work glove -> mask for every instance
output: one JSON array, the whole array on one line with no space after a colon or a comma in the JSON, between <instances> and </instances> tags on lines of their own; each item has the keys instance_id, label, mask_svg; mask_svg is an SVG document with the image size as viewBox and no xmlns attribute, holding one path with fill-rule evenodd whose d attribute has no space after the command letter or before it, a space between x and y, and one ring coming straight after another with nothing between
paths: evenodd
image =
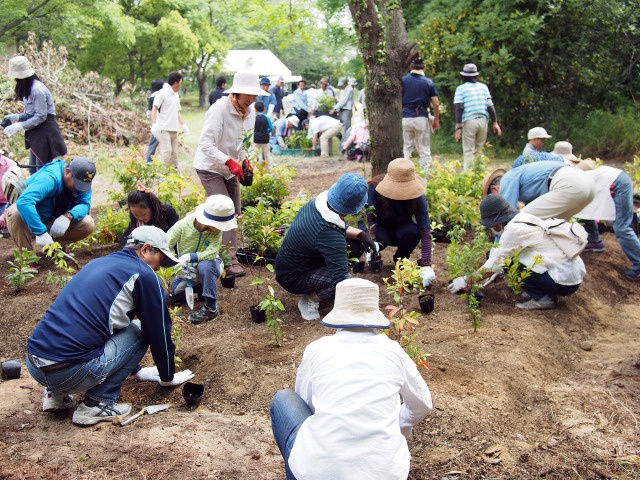
<instances>
[{"instance_id":1,"label":"work glove","mask_svg":"<svg viewBox=\"0 0 640 480\"><path fill-rule=\"evenodd\" d=\"M49 232L45 232L45 233L36 236L35 241L36 239L36 245L41 247L47 245L54 243L54 241Z\"/></svg>"},{"instance_id":2,"label":"work glove","mask_svg":"<svg viewBox=\"0 0 640 480\"><path fill-rule=\"evenodd\" d=\"M244 176L241 165L233 159L229 158L225 163L225 164L229 169L233 175L237 177L239 181L244 180Z\"/></svg>"},{"instance_id":3,"label":"work glove","mask_svg":"<svg viewBox=\"0 0 640 480\"><path fill-rule=\"evenodd\" d=\"M54 222L50 228L50 233L52 237L59 237L63 236L66 232L70 225L71 221L66 215L60 215Z\"/></svg>"},{"instance_id":4,"label":"work glove","mask_svg":"<svg viewBox=\"0 0 640 480\"><path fill-rule=\"evenodd\" d=\"M452 293L457 293L466 288L467 286L466 279L467 278L463 276L455 278L450 284L449 283L448 290Z\"/></svg>"},{"instance_id":5,"label":"work glove","mask_svg":"<svg viewBox=\"0 0 640 480\"><path fill-rule=\"evenodd\" d=\"M185 135L189 135L190 133L190 131L186 123L183 123L182 126L183 132Z\"/></svg>"},{"instance_id":6,"label":"work glove","mask_svg":"<svg viewBox=\"0 0 640 480\"><path fill-rule=\"evenodd\" d=\"M8 114L10 115L5 115L3 119L3 123L8 120L9 124L8 122L9 125L15 123L19 121L19 114Z\"/></svg>"},{"instance_id":7,"label":"work glove","mask_svg":"<svg viewBox=\"0 0 640 480\"><path fill-rule=\"evenodd\" d=\"M13 123L10 125L4 128L4 134L8 137L10 137L16 133L18 133L24 131L24 129L21 122L17 122L19 123Z\"/></svg>"},{"instance_id":8,"label":"work glove","mask_svg":"<svg viewBox=\"0 0 640 480\"><path fill-rule=\"evenodd\" d=\"M379 252L385 249L386 247L386 245L380 242L376 241L375 242L376 248L376 252Z\"/></svg>"},{"instance_id":9,"label":"work glove","mask_svg":"<svg viewBox=\"0 0 640 480\"><path fill-rule=\"evenodd\" d=\"M183 268L187 268L188 264L191 263L191 255L192 254L188 253L180 256L178 260L178 264Z\"/></svg>"},{"instance_id":10,"label":"work glove","mask_svg":"<svg viewBox=\"0 0 640 480\"><path fill-rule=\"evenodd\" d=\"M368 250L378 253L378 247L377 242L374 242L369 235L369 234L364 231L362 231L358 234L357 238L366 248Z\"/></svg>"},{"instance_id":11,"label":"work glove","mask_svg":"<svg viewBox=\"0 0 640 480\"><path fill-rule=\"evenodd\" d=\"M151 133L154 137L158 138L159 128L154 122L151 127Z\"/></svg>"},{"instance_id":12,"label":"work glove","mask_svg":"<svg viewBox=\"0 0 640 480\"><path fill-rule=\"evenodd\" d=\"M432 267L430 266L422 266L420 272L420 276L422 280L422 284L425 288L430 286L432 282L436 279L436 275Z\"/></svg>"},{"instance_id":13,"label":"work glove","mask_svg":"<svg viewBox=\"0 0 640 480\"><path fill-rule=\"evenodd\" d=\"M158 369L155 365L154 367L146 367L142 368L135 374L135 378L139 381L160 382L160 378Z\"/></svg>"},{"instance_id":14,"label":"work glove","mask_svg":"<svg viewBox=\"0 0 640 480\"><path fill-rule=\"evenodd\" d=\"M177 386L182 384L192 379L196 375L190 370L185 370L180 372L175 373L172 381L166 382L161 380L160 379L158 383L162 386L166 387Z\"/></svg>"}]
</instances>

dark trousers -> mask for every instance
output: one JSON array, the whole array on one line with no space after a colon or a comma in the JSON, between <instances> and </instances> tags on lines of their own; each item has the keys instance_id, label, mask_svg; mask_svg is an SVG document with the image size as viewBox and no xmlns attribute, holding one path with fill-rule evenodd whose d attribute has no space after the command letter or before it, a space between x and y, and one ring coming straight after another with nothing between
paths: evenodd
<instances>
[{"instance_id":1,"label":"dark trousers","mask_svg":"<svg viewBox=\"0 0 640 480\"><path fill-rule=\"evenodd\" d=\"M546 295L553 296L569 296L577 291L581 284L573 285L562 285L555 282L551 277L548 272L542 274L533 272L531 274L524 282L524 291L530 295L532 299L539 300Z\"/></svg>"},{"instance_id":2,"label":"dark trousers","mask_svg":"<svg viewBox=\"0 0 640 480\"><path fill-rule=\"evenodd\" d=\"M410 258L410 256L420 241L420 235L417 224L413 222L406 223L393 226L377 223L377 231L375 236L377 241L385 245L398 246L397 250L394 256L394 262L399 258Z\"/></svg>"}]
</instances>

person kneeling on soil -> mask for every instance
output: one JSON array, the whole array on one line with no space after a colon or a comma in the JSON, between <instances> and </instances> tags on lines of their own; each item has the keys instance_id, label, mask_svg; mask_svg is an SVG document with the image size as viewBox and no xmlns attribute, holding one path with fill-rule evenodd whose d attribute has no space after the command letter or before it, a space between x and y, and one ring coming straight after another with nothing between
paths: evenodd
<instances>
[{"instance_id":1,"label":"person kneeling on soil","mask_svg":"<svg viewBox=\"0 0 640 480\"><path fill-rule=\"evenodd\" d=\"M530 214L519 212L500 195L490 194L480 202L481 224L501 235L500 242L491 249L488 259L480 270L496 275L502 272L504 261L517 255L522 268L531 267L531 275L524 280L523 302L516 303L516 307L522 309L554 309L557 305L557 296L568 296L576 292L581 284L586 273L585 266L578 253L568 255L558 242L545 232L547 226L551 223L559 223L559 219L551 219L544 221ZM458 277L452 281L448 288L453 293L457 293L467 287L466 277ZM572 224L578 229L585 230L578 224ZM582 249L586 243L586 232L584 232L584 240Z\"/></svg>"},{"instance_id":2,"label":"person kneeling on soil","mask_svg":"<svg viewBox=\"0 0 640 480\"><path fill-rule=\"evenodd\" d=\"M347 215L356 215L363 207L367 198L367 183L363 177L354 173L343 174L329 190L321 193L301 208L288 230L276 258L275 267L276 279L281 286L290 293L303 295L297 305L304 320L316 320L320 318L319 311L319 300L331 300L335 295L336 284L350 277L348 266L348 257L360 257L366 249L377 252L379 248L366 232L346 225L343 218ZM349 239L349 256L348 251L347 239Z\"/></svg>"},{"instance_id":3,"label":"person kneeling on soil","mask_svg":"<svg viewBox=\"0 0 640 480\"><path fill-rule=\"evenodd\" d=\"M149 347L158 372L160 386L177 386L194 377L190 369L175 374L175 347L171 337L172 326L165 293L155 272L161 266L173 266L178 260L169 252L166 234L156 227L142 226L134 230L123 250L92 261L79 271L62 290L28 339L26 364L30 374L39 383L45 386L42 411L49 412L72 408L76 405L70 393L84 392L84 401L77 405L71 421L75 424L85 426L111 420L117 415L125 416L132 410L129 404L116 404L124 380L135 370ZM132 323L134 315L139 320Z\"/></svg>"},{"instance_id":4,"label":"person kneeling on soil","mask_svg":"<svg viewBox=\"0 0 640 480\"><path fill-rule=\"evenodd\" d=\"M354 479L407 479L410 466L410 453L406 441L412 438L412 428L433 410L431 392L414 363L398 343L376 331L390 328L390 322L379 309L379 289L377 285L364 279L354 278L338 283L334 308L320 323L325 326L338 329L335 334L315 341L307 346L297 373L295 392L289 389L277 391L270 407L273 435L285 461L287 480Z\"/></svg>"},{"instance_id":5,"label":"person kneeling on soil","mask_svg":"<svg viewBox=\"0 0 640 480\"><path fill-rule=\"evenodd\" d=\"M35 235L36 246L44 246L55 242L70 243L78 241L90 235L94 228L94 221L89 214L92 194L91 185L96 173L95 163L86 158L76 157L68 165L62 160L55 160L45 165L26 180L26 188L14 204L7 209L5 216L8 230L17 247L33 249L32 236Z\"/></svg>"},{"instance_id":6,"label":"person kneeling on soil","mask_svg":"<svg viewBox=\"0 0 640 480\"><path fill-rule=\"evenodd\" d=\"M189 316L191 323L198 324L211 320L219 316L217 301L217 279L222 275L223 263L219 256L222 240L222 232L226 232L237 228L234 203L230 198L224 195L212 195L191 214L176 223L168 232L169 242L169 248L177 250L179 257L178 263L186 270L195 264L197 276L193 279L194 283L200 283L202 287L202 294L204 301L202 308ZM186 282L183 274L172 281L171 290L173 295L184 289Z\"/></svg>"}]
</instances>

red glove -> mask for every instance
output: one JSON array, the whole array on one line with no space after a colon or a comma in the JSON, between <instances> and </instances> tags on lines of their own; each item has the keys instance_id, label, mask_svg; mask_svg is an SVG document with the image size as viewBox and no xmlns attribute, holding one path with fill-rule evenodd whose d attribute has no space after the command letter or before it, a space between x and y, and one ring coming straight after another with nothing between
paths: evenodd
<instances>
[{"instance_id":1,"label":"red glove","mask_svg":"<svg viewBox=\"0 0 640 480\"><path fill-rule=\"evenodd\" d=\"M229 158L224 164L228 167L232 174L234 174L238 179L239 180L244 180L244 177L241 165L233 159Z\"/></svg>"},{"instance_id":2,"label":"red glove","mask_svg":"<svg viewBox=\"0 0 640 480\"><path fill-rule=\"evenodd\" d=\"M251 172L253 172L253 167L251 163L248 159L244 159L243 162L242 167L243 165L243 171L245 170Z\"/></svg>"}]
</instances>

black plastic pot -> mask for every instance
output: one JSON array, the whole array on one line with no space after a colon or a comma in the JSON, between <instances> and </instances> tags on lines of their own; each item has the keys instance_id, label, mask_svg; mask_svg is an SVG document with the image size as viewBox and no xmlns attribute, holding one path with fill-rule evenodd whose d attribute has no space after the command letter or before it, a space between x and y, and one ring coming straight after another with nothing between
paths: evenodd
<instances>
[{"instance_id":1,"label":"black plastic pot","mask_svg":"<svg viewBox=\"0 0 640 480\"><path fill-rule=\"evenodd\" d=\"M236 277L232 275L226 275L223 277L221 277L221 283L224 288L226 288L231 289L235 287L235 279Z\"/></svg>"},{"instance_id":2,"label":"black plastic pot","mask_svg":"<svg viewBox=\"0 0 640 480\"><path fill-rule=\"evenodd\" d=\"M254 305L255 306L250 306L250 311L252 322L257 323L265 323L266 321L266 312L262 310L259 309L259 307Z\"/></svg>"},{"instance_id":3,"label":"black plastic pot","mask_svg":"<svg viewBox=\"0 0 640 480\"><path fill-rule=\"evenodd\" d=\"M484 291L480 290L479 290L474 293L475 298L479 301L477 302L482 302L483 298L484 300L485 295Z\"/></svg>"},{"instance_id":4,"label":"black plastic pot","mask_svg":"<svg viewBox=\"0 0 640 480\"><path fill-rule=\"evenodd\" d=\"M7 380L10 379L16 379L20 378L21 369L21 365L19 360L11 360L4 362L0 363L0 367L2 371L2 378Z\"/></svg>"},{"instance_id":5,"label":"black plastic pot","mask_svg":"<svg viewBox=\"0 0 640 480\"><path fill-rule=\"evenodd\" d=\"M379 260L371 260L369 263L369 267L372 273L381 273L382 269L383 263L381 259L377 259Z\"/></svg>"},{"instance_id":6,"label":"black plastic pot","mask_svg":"<svg viewBox=\"0 0 640 480\"><path fill-rule=\"evenodd\" d=\"M364 271L365 263L367 263L363 261L353 262L353 273L363 273Z\"/></svg>"},{"instance_id":7,"label":"black plastic pot","mask_svg":"<svg viewBox=\"0 0 640 480\"><path fill-rule=\"evenodd\" d=\"M204 393L204 385L188 382L183 385L182 394L184 399L187 405L193 407L197 407L201 403Z\"/></svg>"},{"instance_id":8,"label":"black plastic pot","mask_svg":"<svg viewBox=\"0 0 640 480\"><path fill-rule=\"evenodd\" d=\"M430 313L434 310L435 298L433 293L426 292L419 295L419 302L422 313Z\"/></svg>"},{"instance_id":9,"label":"black plastic pot","mask_svg":"<svg viewBox=\"0 0 640 480\"><path fill-rule=\"evenodd\" d=\"M274 264L277 253L267 251L264 256L260 261L256 261L257 253L251 249L243 248L238 248L236 252L236 256L239 263L252 266L250 265L261 266L263 267L267 264Z\"/></svg>"}]
</instances>

